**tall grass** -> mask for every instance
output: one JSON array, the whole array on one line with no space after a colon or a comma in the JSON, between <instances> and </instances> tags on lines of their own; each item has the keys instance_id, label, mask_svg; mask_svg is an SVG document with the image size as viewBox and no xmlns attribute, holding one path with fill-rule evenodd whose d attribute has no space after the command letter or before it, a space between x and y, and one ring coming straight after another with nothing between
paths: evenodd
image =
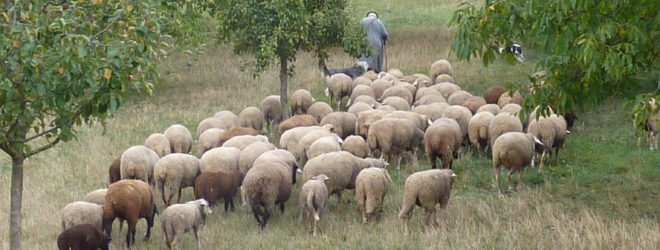
<instances>
[{"instance_id":1,"label":"tall grass","mask_svg":"<svg viewBox=\"0 0 660 250\"><path fill-rule=\"evenodd\" d=\"M494 188L492 163L470 150L453 164L458 176L447 210L439 211L440 228L423 227L423 211L416 209L411 222L412 234L404 238L397 214L400 206L404 179L411 173L430 168L426 157L421 157L419 165L406 164L401 170L390 170L393 181L385 200L384 213L379 221L369 225L362 225L351 191L345 192L341 202L331 197L326 215L322 219L320 236L312 237L303 221L299 221L298 191L300 183L296 187L283 215L277 210L262 233L248 208L238 206L235 212L224 213L219 205L208 219L201 235L202 246L207 249L234 248L248 249L265 248L363 248L486 248L543 249L589 248L658 249L660 245L659 207L660 177L660 153L636 147L636 140L628 122L622 116L621 100L613 99L594 109L583 113L568 139L557 166L550 166L542 175L535 168L526 172L527 185L520 191L498 197ZM277 71L271 70L254 79L240 67L251 58L233 55L229 47L222 45L210 50L190 67L185 56L170 57L163 66L164 82L151 97L131 96L104 129L99 126L81 128L77 140L61 144L26 161L24 204L24 249L54 249L56 236L60 233L59 212L67 203L81 199L87 192L107 186L107 166L129 146L141 144L149 134L163 131L172 124L181 123L194 132L198 122L220 110L239 112L245 107L258 105L265 96L278 93ZM410 1L353 1L355 13L362 13L369 9L377 9L390 29L391 41L388 45L388 66L408 73L426 73L433 60L446 57L451 31L446 26L446 21L457 1ZM453 64L457 82L466 90L478 95L491 85L523 80L534 71L532 61L511 66L500 61L485 69L479 61L461 62L449 58ZM312 54L301 54L296 62L296 75L290 79L290 93L299 88L309 88L318 100L329 101L321 95L324 87ZM10 170L9 158L2 153L0 162L0 221L8 221ZM136 249L165 249L160 223L156 221L151 241L137 241ZM328 63L332 67L346 67L355 60L336 50ZM115 222L112 249L122 249L125 230L120 234ZM0 248L7 249L8 223L0 223ZM184 249L196 248L194 237L188 234L184 239ZM146 224L142 220L138 224L138 240L145 231ZM192 189L185 189L183 200L193 200ZM157 204L162 212L163 205L158 198Z\"/></svg>"}]
</instances>

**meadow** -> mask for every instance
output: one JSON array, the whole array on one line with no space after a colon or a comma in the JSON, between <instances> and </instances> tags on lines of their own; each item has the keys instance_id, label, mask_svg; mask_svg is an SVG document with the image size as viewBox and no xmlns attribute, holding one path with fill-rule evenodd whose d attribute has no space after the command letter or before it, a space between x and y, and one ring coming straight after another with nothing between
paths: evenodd
<instances>
[{"instance_id":1,"label":"meadow","mask_svg":"<svg viewBox=\"0 0 660 250\"><path fill-rule=\"evenodd\" d=\"M393 181L386 197L382 219L364 226L350 191L345 192L342 201L331 198L321 224L321 234L315 237L308 232L306 223L299 220L298 192L301 185L297 183L283 215L277 210L263 232L247 207L237 206L235 212L225 213L220 206L215 208L201 233L202 247L206 249L294 249L298 248L315 249L418 249L423 248L478 249L570 249L581 248L604 249L660 249L660 152L649 152L647 143L639 147L629 120L624 117L623 98L612 98L599 105L582 110L556 165L550 165L541 174L536 167L526 171L527 185L520 191L497 195L491 161L468 149L453 165L458 175L447 210L439 210L440 227L424 227L422 209L415 209L411 223L412 234L404 236L401 222L397 217L401 203L404 180L410 173L431 168L425 156L420 156L420 164L405 164L401 170L389 169ZM237 114L245 107L258 106L263 98L279 91L276 67L255 78L240 68L251 57L234 55L228 45L218 45L208 49L190 65L187 56L175 55L167 59L162 66L163 80L152 96L131 95L106 126L81 127L76 140L63 143L26 161L23 212L23 249L54 249L61 229L59 212L66 204L81 199L87 192L108 186L108 165L128 147L141 144L152 133L161 133L172 124L182 124L194 133L199 121L221 110L230 110ZM526 51L527 62L511 65L500 59L486 69L478 59L463 63L448 55L452 32L446 23L460 1L415 0L411 1L354 1L350 7L359 18L370 9L378 10L390 33L387 54L388 67L401 69L406 74L427 73L432 62L440 58L449 58L453 65L455 78L462 88L478 96L490 86L523 81L535 71L533 62L541 58L531 49ZM289 94L300 87L310 90L318 101L330 101L323 95L324 83L312 54L301 53L295 63L297 73L289 80ZM0 156L0 249L8 249L9 190L11 170L10 160L4 153ZM141 241L147 225L143 220L138 223L135 249L166 249L158 216L149 241ZM337 48L327 63L332 67L347 67L355 61ZM111 249L124 249L126 228L120 233L116 222ZM195 237L188 233L183 239L183 249L196 249ZM183 190L185 201L194 199L192 189ZM165 209L156 193L158 209Z\"/></svg>"}]
</instances>

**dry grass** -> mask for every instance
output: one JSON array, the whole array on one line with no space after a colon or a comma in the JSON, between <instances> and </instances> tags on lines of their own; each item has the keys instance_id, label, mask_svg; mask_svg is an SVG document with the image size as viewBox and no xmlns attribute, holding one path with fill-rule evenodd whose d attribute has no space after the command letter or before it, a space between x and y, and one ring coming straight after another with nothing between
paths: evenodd
<instances>
[{"instance_id":1,"label":"dry grass","mask_svg":"<svg viewBox=\"0 0 660 250\"><path fill-rule=\"evenodd\" d=\"M559 166L549 168L548 173L541 175L535 170L527 171L528 184L524 190L498 197L494 191L491 162L470 152L453 164L459 175L448 209L439 213L440 228L423 227L424 212L416 208L411 224L412 234L404 238L397 216L405 177L413 172L430 168L424 156L419 166L407 164L402 171L392 170L393 183L386 199L382 219L371 225L362 225L351 191L345 193L341 204L333 197L321 225L321 235L315 238L304 228L307 224L298 220L298 183L284 214L276 212L264 232L260 232L256 222L248 210L239 206L235 212L225 214L219 206L213 213L201 235L203 247L212 249L225 248L363 248L499 248L528 249L532 248L557 249L589 248L600 249L658 249L660 236L658 200L659 154L631 148L635 141L625 122L618 118L622 110L613 102L585 115L568 141ZM250 58L233 55L228 47L220 46L209 51L192 66L186 66L186 57L171 57L162 69L166 80L150 98L132 96L107 125L105 134L100 126L80 129L78 140L62 144L27 161L25 175L23 245L25 249L54 249L56 236L60 233L59 210L68 203L82 198L87 192L107 186L107 167L125 148L142 143L149 134L164 131L170 124L181 123L194 132L198 122L220 110L239 112L245 107L258 105L263 97L278 92L279 83L274 69L254 79L239 67ZM433 60L446 56L451 32L445 28L411 27L404 18L404 6L398 6L388 1L379 1L382 6L391 6L383 13L391 13L401 20L390 28L392 39L388 47L388 67L401 69L406 73L426 73ZM491 85L524 80L526 75L533 72L531 63L512 66L499 62L486 69L478 62L453 62L456 79L463 88L478 94ZM308 54L301 54L296 64L297 75L290 80L290 94L297 88L310 89L317 99L328 101L322 94L323 84L316 66L316 60ZM7 156L2 154L0 160L0 221L8 222L10 166ZM136 249L165 249L160 223L156 222L151 241L137 241ZM328 64L335 67L349 66L355 61L336 50ZM0 248L7 249L8 223L0 223ZM123 248L125 230L119 235L116 224L111 248ZM188 234L184 239L184 249L195 248L194 236ZM138 239L142 238L147 224L141 220L138 224ZM185 189L184 200L192 200L192 189ZM430 10L438 10L449 6L434 4ZM367 8L356 2L356 13ZM447 11L443 9L438 20L445 20ZM158 198L157 203L162 212L163 206ZM429 9L420 14L429 15Z\"/></svg>"}]
</instances>

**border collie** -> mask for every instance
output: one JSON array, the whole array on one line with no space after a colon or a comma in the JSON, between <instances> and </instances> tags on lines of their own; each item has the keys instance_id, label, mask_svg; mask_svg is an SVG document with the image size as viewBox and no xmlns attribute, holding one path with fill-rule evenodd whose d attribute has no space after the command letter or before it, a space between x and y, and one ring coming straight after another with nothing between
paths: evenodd
<instances>
[{"instance_id":1,"label":"border collie","mask_svg":"<svg viewBox=\"0 0 660 250\"><path fill-rule=\"evenodd\" d=\"M504 53L505 52L513 54L513 55L517 61L522 62L526 59L525 58L523 53L523 49L521 44L517 43L513 43L510 45L505 46L507 47L501 48L499 50L500 54Z\"/></svg>"},{"instance_id":2,"label":"border collie","mask_svg":"<svg viewBox=\"0 0 660 250\"><path fill-rule=\"evenodd\" d=\"M365 73L368 67L368 63L363 61L358 62L351 67L347 68L332 69L328 69L328 68L323 60L319 60L319 67L321 71L321 75L328 80L333 74L343 73L347 75L353 79L362 75Z\"/></svg>"}]
</instances>

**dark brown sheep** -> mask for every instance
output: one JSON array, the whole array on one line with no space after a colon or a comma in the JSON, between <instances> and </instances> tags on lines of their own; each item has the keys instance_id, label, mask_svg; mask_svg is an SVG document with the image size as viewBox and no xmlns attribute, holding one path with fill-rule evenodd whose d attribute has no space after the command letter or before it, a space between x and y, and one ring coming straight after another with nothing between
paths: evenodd
<instances>
[{"instance_id":1,"label":"dark brown sheep","mask_svg":"<svg viewBox=\"0 0 660 250\"><path fill-rule=\"evenodd\" d=\"M99 249L105 250L109 249L108 246L109 239L106 239L106 235L102 232L96 226L89 224L81 224L79 225L73 226L65 230L58 236L57 241L58 248L61 250L71 250L94 249Z\"/></svg>"},{"instance_id":2,"label":"dark brown sheep","mask_svg":"<svg viewBox=\"0 0 660 250\"><path fill-rule=\"evenodd\" d=\"M485 91L484 96L483 96L486 101L487 104L497 104L500 96L507 91L507 90L500 86L494 86Z\"/></svg>"},{"instance_id":3,"label":"dark brown sheep","mask_svg":"<svg viewBox=\"0 0 660 250\"><path fill-rule=\"evenodd\" d=\"M112 235L112 224L115 218L126 220L128 223L128 229L126 237L126 245L130 248L131 242L135 242L136 224L140 218L145 218L148 226L145 239L150 238L151 229L154 224L154 216L158 211L155 205L154 200L153 190L146 182L139 180L128 179L119 181L110 185L107 192L105 202L103 218L103 228L108 236Z\"/></svg>"},{"instance_id":4,"label":"dark brown sheep","mask_svg":"<svg viewBox=\"0 0 660 250\"><path fill-rule=\"evenodd\" d=\"M230 205L233 212L234 210L234 202L233 200L238 190L240 179L240 174L238 171L222 170L220 171L210 172L206 172L197 177L194 188L196 199L204 199L208 202L210 206L214 206L217 201L221 198L224 200L224 208L225 212L228 212Z\"/></svg>"},{"instance_id":5,"label":"dark brown sheep","mask_svg":"<svg viewBox=\"0 0 660 250\"><path fill-rule=\"evenodd\" d=\"M121 158L119 157L112 162L109 168L109 183L111 184L120 180L121 179L120 172L120 168Z\"/></svg>"},{"instance_id":6,"label":"dark brown sheep","mask_svg":"<svg viewBox=\"0 0 660 250\"><path fill-rule=\"evenodd\" d=\"M297 127L310 126L314 126L318 125L318 122L313 116L309 115L295 115L284 121L279 124L278 132L281 135L288 130Z\"/></svg>"},{"instance_id":7,"label":"dark brown sheep","mask_svg":"<svg viewBox=\"0 0 660 250\"><path fill-rule=\"evenodd\" d=\"M225 143L228 140L236 136L245 135L251 135L253 136L260 135L260 132L252 128L238 127L237 128L233 128L225 131L225 132L221 134L217 145L221 145Z\"/></svg>"}]
</instances>

